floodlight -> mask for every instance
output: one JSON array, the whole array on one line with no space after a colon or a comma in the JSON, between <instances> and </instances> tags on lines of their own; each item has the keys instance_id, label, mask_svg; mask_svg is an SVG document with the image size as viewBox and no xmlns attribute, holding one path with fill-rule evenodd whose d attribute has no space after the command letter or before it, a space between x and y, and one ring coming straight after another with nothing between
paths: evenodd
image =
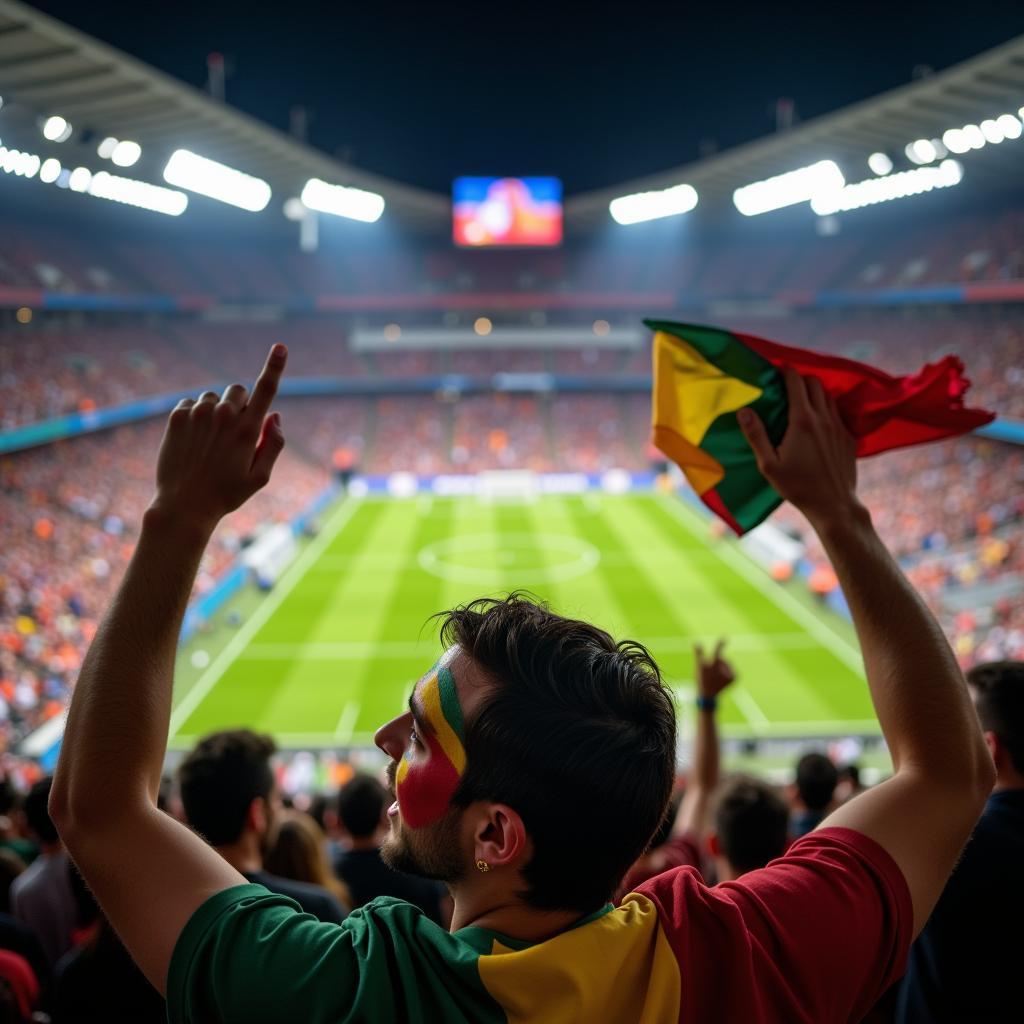
<instances>
[{"instance_id":1,"label":"floodlight","mask_svg":"<svg viewBox=\"0 0 1024 1024\"><path fill-rule=\"evenodd\" d=\"M979 149L983 148L987 141L984 134L978 126L973 124L969 124L964 126L962 130L965 140L972 149Z\"/></svg>"},{"instance_id":2,"label":"floodlight","mask_svg":"<svg viewBox=\"0 0 1024 1024\"><path fill-rule=\"evenodd\" d=\"M815 213L825 216L862 207L956 185L963 179L963 168L956 160L946 159L936 166L929 166L850 184L832 192L819 194L811 200L811 206Z\"/></svg>"},{"instance_id":3,"label":"floodlight","mask_svg":"<svg viewBox=\"0 0 1024 1024\"><path fill-rule=\"evenodd\" d=\"M1011 114L1004 114L995 119L995 123L1001 131L1006 139L1014 140L1020 137L1023 131L1021 119Z\"/></svg>"},{"instance_id":4,"label":"floodlight","mask_svg":"<svg viewBox=\"0 0 1024 1024\"><path fill-rule=\"evenodd\" d=\"M935 147L931 141L927 139L919 139L905 146L905 152L909 160L914 163L919 164L927 164L932 162L937 158L937 153Z\"/></svg>"},{"instance_id":5,"label":"floodlight","mask_svg":"<svg viewBox=\"0 0 1024 1024\"><path fill-rule=\"evenodd\" d=\"M113 150L110 158L114 164L120 167L127 168L132 166L138 162L142 152L141 147L137 142L126 140L117 143Z\"/></svg>"},{"instance_id":6,"label":"floodlight","mask_svg":"<svg viewBox=\"0 0 1024 1024\"><path fill-rule=\"evenodd\" d=\"M889 174L893 168L893 163L891 159L887 154L881 152L877 152L870 155L867 162L870 170L878 176L883 176Z\"/></svg>"},{"instance_id":7,"label":"floodlight","mask_svg":"<svg viewBox=\"0 0 1024 1024\"><path fill-rule=\"evenodd\" d=\"M271 197L271 188L267 182L184 149L179 149L172 154L163 172L163 177L168 183L251 212L259 212L266 207Z\"/></svg>"},{"instance_id":8,"label":"floodlight","mask_svg":"<svg viewBox=\"0 0 1024 1024\"><path fill-rule=\"evenodd\" d=\"M92 178L91 172L86 167L77 167L71 172L68 184L68 187L73 191L82 193L87 191Z\"/></svg>"},{"instance_id":9,"label":"floodlight","mask_svg":"<svg viewBox=\"0 0 1024 1024\"><path fill-rule=\"evenodd\" d=\"M609 210L612 217L619 224L626 225L683 214L690 211L698 204L698 194L690 184L681 184L665 189L631 194L613 199L609 204Z\"/></svg>"},{"instance_id":10,"label":"floodlight","mask_svg":"<svg viewBox=\"0 0 1024 1024\"><path fill-rule=\"evenodd\" d=\"M115 149L119 144L119 140L113 137L108 136L101 141L97 148L98 155L103 159L110 159Z\"/></svg>"},{"instance_id":11,"label":"floodlight","mask_svg":"<svg viewBox=\"0 0 1024 1024\"><path fill-rule=\"evenodd\" d=\"M49 158L43 162L39 174L40 180L45 183L52 183L56 181L60 175L61 169L60 161L54 158Z\"/></svg>"},{"instance_id":12,"label":"floodlight","mask_svg":"<svg viewBox=\"0 0 1024 1024\"><path fill-rule=\"evenodd\" d=\"M42 129L43 137L50 141L61 143L67 140L71 135L73 130L71 125L65 118L55 115L47 118L43 124Z\"/></svg>"},{"instance_id":13,"label":"floodlight","mask_svg":"<svg viewBox=\"0 0 1024 1024\"><path fill-rule=\"evenodd\" d=\"M833 192L844 187L845 179L838 165L833 160L824 160L808 166L736 189L733 194L734 205L745 216L753 216L809 200L819 194Z\"/></svg>"},{"instance_id":14,"label":"floodlight","mask_svg":"<svg viewBox=\"0 0 1024 1024\"><path fill-rule=\"evenodd\" d=\"M968 152L971 147L962 129L950 129L943 133L942 140L948 151L957 154L962 154Z\"/></svg>"},{"instance_id":15,"label":"floodlight","mask_svg":"<svg viewBox=\"0 0 1024 1024\"><path fill-rule=\"evenodd\" d=\"M294 221L301 221L305 216L307 211L301 200L297 197L293 196L286 200L283 206L283 213L287 220Z\"/></svg>"},{"instance_id":16,"label":"floodlight","mask_svg":"<svg viewBox=\"0 0 1024 1024\"><path fill-rule=\"evenodd\" d=\"M381 216L385 207L385 199L376 193L356 188L331 184L317 178L311 178L306 183L301 194L301 202L310 209L367 223L376 222Z\"/></svg>"},{"instance_id":17,"label":"floodlight","mask_svg":"<svg viewBox=\"0 0 1024 1024\"><path fill-rule=\"evenodd\" d=\"M188 204L188 198L184 193L148 183L100 171L92 177L88 187L89 194L98 197L177 217L185 210Z\"/></svg>"}]
</instances>

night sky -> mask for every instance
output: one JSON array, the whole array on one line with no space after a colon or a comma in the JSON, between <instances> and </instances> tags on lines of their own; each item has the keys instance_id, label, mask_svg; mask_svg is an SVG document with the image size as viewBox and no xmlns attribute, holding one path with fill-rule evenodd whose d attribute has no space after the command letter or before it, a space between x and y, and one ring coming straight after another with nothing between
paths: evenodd
<instances>
[{"instance_id":1,"label":"night sky","mask_svg":"<svg viewBox=\"0 0 1024 1024\"><path fill-rule=\"evenodd\" d=\"M1024 2L977 0L968 5L938 2L741 4L569 3L316 3L299 0L244 4L213 0L147 4L125 0L42 0L33 5L191 84L204 85L207 53L221 51L229 60L228 102L276 126L287 128L289 108L298 103L309 108L311 143L371 171L443 192L456 174L557 174L571 193L666 169L696 158L703 144L725 148L773 131L775 100L790 97L805 120L907 82L918 65L940 70L1024 32Z\"/></svg>"}]
</instances>

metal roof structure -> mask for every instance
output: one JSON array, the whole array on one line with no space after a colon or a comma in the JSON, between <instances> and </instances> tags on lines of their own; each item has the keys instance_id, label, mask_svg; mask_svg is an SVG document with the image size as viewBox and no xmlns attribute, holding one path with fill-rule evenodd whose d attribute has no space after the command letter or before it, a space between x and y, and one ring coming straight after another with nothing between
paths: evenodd
<instances>
[{"instance_id":1,"label":"metal roof structure","mask_svg":"<svg viewBox=\"0 0 1024 1024\"><path fill-rule=\"evenodd\" d=\"M184 147L269 181L276 205L298 194L309 177L376 191L386 197L388 215L417 230L447 233L450 229L450 198L359 170L16 0L0 0L0 95L4 100L3 121L20 119L32 127L52 114L67 118L77 130L60 153L90 139L93 170L96 166L95 141L108 135L138 142L144 151L137 174L159 184L164 163L174 149ZM940 138L945 130L1016 111L1024 104L1024 40L1024 35L953 67L789 129L673 169L566 199L565 220L574 230L585 230L608 218L608 201L623 194L688 183L697 189L702 206L728 203L735 188L827 158L837 161L850 181L871 177L865 161L873 151L887 152L898 166L904 164L903 147L919 138ZM1003 145L989 145L962 158L970 181L1005 184L1024 156L1024 139Z\"/></svg>"},{"instance_id":2,"label":"metal roof structure","mask_svg":"<svg viewBox=\"0 0 1024 1024\"><path fill-rule=\"evenodd\" d=\"M450 219L449 198L380 177L348 165L157 70L16 0L0 0L0 94L5 102L4 119L10 114L33 120L59 114L97 142L105 136L134 140L142 146L144 156L138 172L158 184L163 166L172 151L181 146L269 181L277 204L299 194L308 178L318 177L335 184L350 185L380 193L388 204L389 214L421 228L446 228Z\"/></svg>"},{"instance_id":3,"label":"metal roof structure","mask_svg":"<svg viewBox=\"0 0 1024 1024\"><path fill-rule=\"evenodd\" d=\"M886 152L898 166L904 159L904 147L918 139L940 138L946 130L1016 112L1024 105L1024 36L1020 36L978 56L885 93L783 131L673 169L603 189L576 195L566 202L566 217L578 226L608 215L608 201L624 194L665 188L685 182L695 187L702 202L730 200L735 188L826 159L835 159L851 182L872 177L865 160L875 151ZM961 159L971 180L1006 181L1011 160L1019 181L1024 152L1024 139L1004 145L989 145Z\"/></svg>"}]
</instances>

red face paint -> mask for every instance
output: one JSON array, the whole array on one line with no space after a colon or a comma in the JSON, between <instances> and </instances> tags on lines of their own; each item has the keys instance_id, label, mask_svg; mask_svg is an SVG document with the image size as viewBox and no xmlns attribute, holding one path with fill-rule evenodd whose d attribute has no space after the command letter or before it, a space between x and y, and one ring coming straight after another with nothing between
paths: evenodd
<instances>
[{"instance_id":1,"label":"red face paint","mask_svg":"<svg viewBox=\"0 0 1024 1024\"><path fill-rule=\"evenodd\" d=\"M465 768L465 753L462 742L463 734L462 716L453 677L447 668L441 667L426 678L418 687L419 702L424 720L424 729L416 731L416 739L411 739L396 773L396 792L403 821L413 828L418 828L438 820L448 809Z\"/></svg>"}]
</instances>

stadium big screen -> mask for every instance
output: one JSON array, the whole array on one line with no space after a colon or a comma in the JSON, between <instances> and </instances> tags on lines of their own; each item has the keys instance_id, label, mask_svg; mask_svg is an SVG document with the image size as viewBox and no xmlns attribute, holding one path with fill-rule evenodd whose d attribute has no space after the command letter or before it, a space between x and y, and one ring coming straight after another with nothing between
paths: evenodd
<instances>
[{"instance_id":1,"label":"stadium big screen","mask_svg":"<svg viewBox=\"0 0 1024 1024\"><path fill-rule=\"evenodd\" d=\"M563 231L562 184L556 177L458 177L453 183L453 235L456 245L471 247L538 247L555 246L561 243Z\"/></svg>"}]
</instances>

